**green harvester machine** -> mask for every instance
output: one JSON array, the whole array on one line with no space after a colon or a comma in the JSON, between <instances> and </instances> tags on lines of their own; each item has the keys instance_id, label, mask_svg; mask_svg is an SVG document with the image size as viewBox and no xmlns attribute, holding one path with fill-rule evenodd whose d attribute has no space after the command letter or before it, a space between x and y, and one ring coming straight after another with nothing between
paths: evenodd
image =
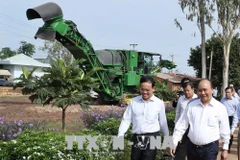
<instances>
[{"instance_id":1,"label":"green harvester machine","mask_svg":"<svg viewBox=\"0 0 240 160\"><path fill-rule=\"evenodd\" d=\"M159 65L161 68L165 67L169 69L175 68L176 66L173 62L166 60L161 60L161 55L156 53L142 52L131 50L116 50L110 49L98 50L94 51L92 44L79 32L75 23L70 20L64 20L62 11L60 7L56 4L50 2L27 10L27 17L29 20L33 19L40 18L44 21L44 25L38 29L38 30L34 38L38 38L52 41L56 39L65 47L69 50L75 59L83 58L86 60L81 67L82 67L85 72L89 72L92 68L93 69L97 67L102 69L96 72L95 77L99 79L101 86L98 95L106 101L118 101L124 93L136 93L136 86L139 84L141 76L146 75L150 75L152 70L155 68L154 62L153 62L156 56L160 61Z\"/></svg>"}]
</instances>

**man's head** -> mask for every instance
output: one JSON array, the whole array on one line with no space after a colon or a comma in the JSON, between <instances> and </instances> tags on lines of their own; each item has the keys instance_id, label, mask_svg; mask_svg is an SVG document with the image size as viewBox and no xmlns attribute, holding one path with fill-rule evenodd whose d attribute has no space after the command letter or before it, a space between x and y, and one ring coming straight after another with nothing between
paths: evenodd
<instances>
[{"instance_id":1,"label":"man's head","mask_svg":"<svg viewBox=\"0 0 240 160\"><path fill-rule=\"evenodd\" d=\"M183 88L184 83L191 82L191 80L189 78L185 77L181 80L181 85Z\"/></svg>"},{"instance_id":2,"label":"man's head","mask_svg":"<svg viewBox=\"0 0 240 160\"><path fill-rule=\"evenodd\" d=\"M225 92L227 100L228 99L230 99L232 97L233 93L233 88L231 87L226 87Z\"/></svg>"},{"instance_id":3,"label":"man's head","mask_svg":"<svg viewBox=\"0 0 240 160\"><path fill-rule=\"evenodd\" d=\"M193 97L194 93L194 87L192 83L193 82L188 82L184 83L182 87L183 87L185 97L188 99L191 99Z\"/></svg>"},{"instance_id":4,"label":"man's head","mask_svg":"<svg viewBox=\"0 0 240 160\"><path fill-rule=\"evenodd\" d=\"M152 97L153 93L155 90L155 82L153 78L149 76L145 76L141 78L140 83L140 92L142 96L143 100L147 101Z\"/></svg>"},{"instance_id":5,"label":"man's head","mask_svg":"<svg viewBox=\"0 0 240 160\"><path fill-rule=\"evenodd\" d=\"M205 104L209 103L212 97L213 91L212 83L208 80L206 79L204 79L200 81L198 87L198 95L201 100L203 104Z\"/></svg>"}]
</instances>

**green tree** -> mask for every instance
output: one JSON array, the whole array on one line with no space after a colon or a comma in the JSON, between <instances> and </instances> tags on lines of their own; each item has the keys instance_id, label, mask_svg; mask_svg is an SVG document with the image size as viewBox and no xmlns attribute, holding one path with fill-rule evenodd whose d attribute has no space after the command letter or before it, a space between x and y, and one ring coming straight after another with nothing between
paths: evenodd
<instances>
[{"instance_id":1,"label":"green tree","mask_svg":"<svg viewBox=\"0 0 240 160\"><path fill-rule=\"evenodd\" d=\"M66 60L64 61L68 64L70 64L73 59L73 57L71 53L70 54L69 50L64 47L59 41L55 40L53 42L49 41L45 41L44 44L44 46L40 47L40 51L41 50L45 52L48 52L48 56L47 59L52 59L50 58L57 59L57 58L61 59Z\"/></svg>"},{"instance_id":2,"label":"green tree","mask_svg":"<svg viewBox=\"0 0 240 160\"><path fill-rule=\"evenodd\" d=\"M207 64L207 73L209 73L210 59L210 55L211 51L213 51L212 64L212 76L211 80L213 81L214 85L217 85L219 89L220 88L222 87L223 81L222 75L224 57L222 56L224 52L223 49L223 43L219 38L213 37L206 41L206 48ZM240 39L238 35L236 35L233 39L231 47L231 51L230 60L231 62L229 66L229 82L234 84L236 86L240 86L240 80L239 82L240 76L240 65L239 60L240 46L239 48ZM193 48L191 48L189 60L188 58L188 64L193 67L196 72L197 76L201 76L201 66L200 62L201 54L201 50L200 45Z\"/></svg>"},{"instance_id":3,"label":"green tree","mask_svg":"<svg viewBox=\"0 0 240 160\"><path fill-rule=\"evenodd\" d=\"M179 0L179 5L180 5L183 12L185 13L185 10L187 10L186 16L187 20L192 21L196 20L197 24L198 27L201 34L201 59L200 64L202 65L201 76L202 78L206 78L206 58L205 39L205 34L206 36L205 30L205 26L206 22L209 26L210 25L213 18L212 16L212 12L214 11L213 7L214 3L210 0L191 0L193 1L185 0ZM175 23L181 30L182 28L182 27L180 23L179 23L177 19L175 19Z\"/></svg>"},{"instance_id":4,"label":"green tree","mask_svg":"<svg viewBox=\"0 0 240 160\"><path fill-rule=\"evenodd\" d=\"M35 52L35 46L33 44L29 43L28 43L25 41L20 41L20 45L21 45L18 50L18 54L22 54L21 53L26 55L30 57L32 57Z\"/></svg>"},{"instance_id":5,"label":"green tree","mask_svg":"<svg viewBox=\"0 0 240 160\"><path fill-rule=\"evenodd\" d=\"M34 75L34 73L38 68L39 67L34 67L31 71L27 70L29 69L23 66L22 68L22 72L23 72L20 76L20 77L15 79L16 83L17 82L13 87L15 90L18 87L23 87L22 90L22 94L24 95L28 95L34 93L37 87L37 83L39 80L39 78L38 77Z\"/></svg>"},{"instance_id":6,"label":"green tree","mask_svg":"<svg viewBox=\"0 0 240 160\"><path fill-rule=\"evenodd\" d=\"M73 61L70 65L67 65L65 61L60 59L52 60L51 58L50 63L51 67L44 68L41 70L45 73L41 78L36 78L32 75L30 71L24 71L19 80L22 78L22 80L16 84L15 88L24 84L23 90L23 94L31 94L29 98L31 102L38 103L42 104L43 106L51 103L53 107L54 105L62 109L62 130L65 131L65 124L66 110L69 106L73 105L78 104L83 108L88 108L91 100L90 89L93 88L93 89L98 88L98 83L96 79L92 78L92 76L96 71L96 69L89 72L89 73L85 74L83 70L79 67L85 60L77 60ZM36 82L31 85L22 82L30 82ZM29 78L23 78L27 76Z\"/></svg>"},{"instance_id":7,"label":"green tree","mask_svg":"<svg viewBox=\"0 0 240 160\"><path fill-rule=\"evenodd\" d=\"M13 56L16 55L16 52L11 50L9 47L4 47L6 48L2 48L2 50L0 52L0 59L5 59Z\"/></svg>"},{"instance_id":8,"label":"green tree","mask_svg":"<svg viewBox=\"0 0 240 160\"><path fill-rule=\"evenodd\" d=\"M233 1L225 0L216 0L217 12L218 17L219 29L220 27L222 32L218 37L222 40L223 44L223 51L224 62L222 74L223 74L223 85L222 92L223 96L225 94L224 89L227 87L229 78L229 59L231 51L231 45L233 37L236 35L236 32L239 26L240 20L240 2L237 0L231 0Z\"/></svg>"}]
</instances>

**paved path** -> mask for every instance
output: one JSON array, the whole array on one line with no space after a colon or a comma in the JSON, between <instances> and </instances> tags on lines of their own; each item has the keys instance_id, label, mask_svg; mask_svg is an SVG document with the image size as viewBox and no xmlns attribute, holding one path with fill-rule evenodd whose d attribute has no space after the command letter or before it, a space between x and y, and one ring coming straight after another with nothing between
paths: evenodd
<instances>
[{"instance_id":1,"label":"paved path","mask_svg":"<svg viewBox=\"0 0 240 160\"><path fill-rule=\"evenodd\" d=\"M238 133L238 129L236 129L236 131L234 133L234 138L230 153L228 156L228 159L226 160L238 160L237 153L237 141ZM221 151L218 156L218 159L216 160L220 160L221 159L220 156Z\"/></svg>"}]
</instances>

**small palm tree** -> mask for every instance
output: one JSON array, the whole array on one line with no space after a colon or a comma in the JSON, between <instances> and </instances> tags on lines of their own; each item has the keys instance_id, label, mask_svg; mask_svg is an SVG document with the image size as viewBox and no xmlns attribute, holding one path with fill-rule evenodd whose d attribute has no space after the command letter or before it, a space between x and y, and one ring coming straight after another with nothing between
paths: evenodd
<instances>
[{"instance_id":1,"label":"small palm tree","mask_svg":"<svg viewBox=\"0 0 240 160\"><path fill-rule=\"evenodd\" d=\"M60 59L50 60L51 67L43 68L42 70L45 74L37 80L34 89L32 90L32 94L29 98L32 102L39 103L43 105L43 106L52 103L52 106L56 106L62 109L62 130L65 131L65 117L66 117L65 113L67 108L72 105L79 104L83 108L88 108L91 100L90 92L91 88L95 89L98 88L98 84L97 79L93 78L93 74L98 70L97 68L93 70L86 74L85 74L83 70L79 67L84 61L83 59L73 61L70 65L67 65L65 61ZM25 83L25 87L29 89L28 84ZM25 80L23 78L22 82Z\"/></svg>"}]
</instances>

